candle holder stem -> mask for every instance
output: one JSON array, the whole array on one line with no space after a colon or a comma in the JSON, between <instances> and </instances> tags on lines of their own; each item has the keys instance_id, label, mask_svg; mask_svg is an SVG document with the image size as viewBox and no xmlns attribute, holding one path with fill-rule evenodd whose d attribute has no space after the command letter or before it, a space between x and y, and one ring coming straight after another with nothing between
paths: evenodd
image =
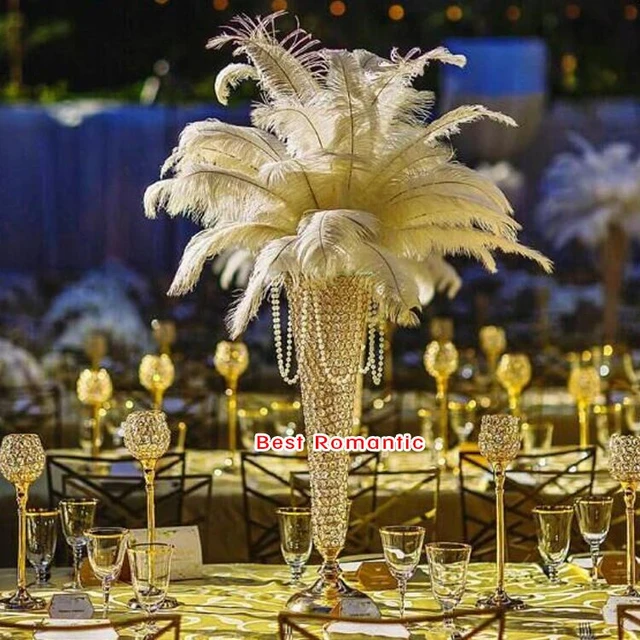
<instances>
[{"instance_id":1,"label":"candle holder stem","mask_svg":"<svg viewBox=\"0 0 640 640\"><path fill-rule=\"evenodd\" d=\"M448 379L442 375L437 378L437 387L436 400L438 405L439 417L439 437L442 443L442 447L438 457L438 464L441 466L446 466L449 441L448 424L448 408L447 404L448 388Z\"/></svg>"},{"instance_id":2,"label":"candle holder stem","mask_svg":"<svg viewBox=\"0 0 640 640\"><path fill-rule=\"evenodd\" d=\"M498 608L514 610L524 609L525 605L522 600L510 597L506 592L504 587L505 579L505 533L504 510L504 497L505 467L503 463L495 463L493 467L494 472L496 517L496 588L493 594L487 597L480 598L477 602L478 608Z\"/></svg>"},{"instance_id":3,"label":"candle holder stem","mask_svg":"<svg viewBox=\"0 0 640 640\"><path fill-rule=\"evenodd\" d=\"M156 388L153 392L153 406L154 410L161 411L163 404L164 390L161 388Z\"/></svg>"},{"instance_id":4,"label":"candle holder stem","mask_svg":"<svg viewBox=\"0 0 640 640\"><path fill-rule=\"evenodd\" d=\"M228 429L228 443L232 458L237 449L237 396L238 378L235 376L229 376L227 379L227 386L226 393L227 397Z\"/></svg>"},{"instance_id":5,"label":"candle holder stem","mask_svg":"<svg viewBox=\"0 0 640 640\"><path fill-rule=\"evenodd\" d=\"M95 403L93 406L92 437L92 456L95 457L99 455L102 443L101 422L101 417L100 413L101 407L101 403Z\"/></svg>"},{"instance_id":6,"label":"candle holder stem","mask_svg":"<svg viewBox=\"0 0 640 640\"><path fill-rule=\"evenodd\" d=\"M25 611L44 608L46 602L41 598L35 598L27 591L26 584L26 552L27 548L26 529L26 512L28 497L28 491L29 485L26 483L15 484L18 513L18 551L17 574L17 590L10 596L0 600L0 607L8 610L21 611Z\"/></svg>"},{"instance_id":7,"label":"candle holder stem","mask_svg":"<svg viewBox=\"0 0 640 640\"><path fill-rule=\"evenodd\" d=\"M584 448L588 446L590 440L589 435L588 404L585 402L578 402L578 408L579 431L580 447Z\"/></svg>"},{"instance_id":8,"label":"candle holder stem","mask_svg":"<svg viewBox=\"0 0 640 640\"><path fill-rule=\"evenodd\" d=\"M636 570L635 547L635 506L637 485L634 483L623 483L624 498L626 517L626 526L627 548L626 552L627 574L627 587L623 595L629 597L640 597L640 593L636 588Z\"/></svg>"},{"instance_id":9,"label":"candle holder stem","mask_svg":"<svg viewBox=\"0 0 640 640\"><path fill-rule=\"evenodd\" d=\"M514 390L509 390L508 395L509 409L511 414L516 417L520 417L520 394Z\"/></svg>"},{"instance_id":10,"label":"candle holder stem","mask_svg":"<svg viewBox=\"0 0 640 640\"><path fill-rule=\"evenodd\" d=\"M155 541L155 484L156 466L157 460L152 459L142 461L143 471L145 481L146 499L147 523L147 542L152 545Z\"/></svg>"}]
</instances>

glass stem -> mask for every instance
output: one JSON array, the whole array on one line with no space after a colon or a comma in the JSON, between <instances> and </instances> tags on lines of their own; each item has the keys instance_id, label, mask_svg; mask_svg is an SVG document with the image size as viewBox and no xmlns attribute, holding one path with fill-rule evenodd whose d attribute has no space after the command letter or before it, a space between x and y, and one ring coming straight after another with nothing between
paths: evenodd
<instances>
[{"instance_id":1,"label":"glass stem","mask_svg":"<svg viewBox=\"0 0 640 640\"><path fill-rule=\"evenodd\" d=\"M550 582L553 584L557 584L559 581L558 572L558 568L555 564L551 564L548 566L549 576Z\"/></svg>"},{"instance_id":2,"label":"glass stem","mask_svg":"<svg viewBox=\"0 0 640 640\"><path fill-rule=\"evenodd\" d=\"M600 555L599 551L600 551L598 544L591 544L590 549L592 564L591 575L591 579L592 587L596 588L598 584L598 564Z\"/></svg>"},{"instance_id":3,"label":"glass stem","mask_svg":"<svg viewBox=\"0 0 640 640\"><path fill-rule=\"evenodd\" d=\"M297 586L300 584L303 571L303 565L299 563L294 563L290 565L291 577L291 582L292 586Z\"/></svg>"},{"instance_id":4,"label":"glass stem","mask_svg":"<svg viewBox=\"0 0 640 640\"><path fill-rule=\"evenodd\" d=\"M400 594L400 617L403 618L405 617L406 600L407 582L406 578L398 578L398 586Z\"/></svg>"},{"instance_id":5,"label":"glass stem","mask_svg":"<svg viewBox=\"0 0 640 640\"><path fill-rule=\"evenodd\" d=\"M76 590L82 590L82 585L80 579L80 573L81 565L83 554L83 545L73 545L73 560L74 572L73 583L72 588Z\"/></svg>"},{"instance_id":6,"label":"glass stem","mask_svg":"<svg viewBox=\"0 0 640 640\"><path fill-rule=\"evenodd\" d=\"M103 612L104 618L108 618L109 612L110 594L111 582L108 578L104 578L102 583L103 595Z\"/></svg>"},{"instance_id":7,"label":"glass stem","mask_svg":"<svg viewBox=\"0 0 640 640\"><path fill-rule=\"evenodd\" d=\"M36 584L39 585L46 584L48 581L49 575L48 565L44 564L34 566L35 573L36 577Z\"/></svg>"}]
</instances>

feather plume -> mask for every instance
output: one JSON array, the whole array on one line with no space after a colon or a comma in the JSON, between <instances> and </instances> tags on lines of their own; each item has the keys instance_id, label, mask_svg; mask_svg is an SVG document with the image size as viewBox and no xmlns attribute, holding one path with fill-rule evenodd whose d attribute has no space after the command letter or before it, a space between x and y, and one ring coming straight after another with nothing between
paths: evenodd
<instances>
[{"instance_id":1,"label":"feather plume","mask_svg":"<svg viewBox=\"0 0 640 640\"><path fill-rule=\"evenodd\" d=\"M535 261L548 270L552 266L544 256L518 243L518 227L507 199L491 180L455 162L448 140L466 124L485 117L512 126L512 118L477 105L459 107L427 123L434 100L432 92L415 90L412 83L433 62L462 66L466 60L441 47L425 53L415 48L403 55L394 49L387 59L360 49L354 52L322 49L312 35L299 28L280 37L275 26L281 12L265 17L238 16L209 46L233 46L233 54L244 59L224 69L216 80L217 97L225 103L232 89L245 79L257 79L263 100L252 108L252 127L238 127L215 121L189 124L164 167L169 176L147 189L144 211L152 218L160 208L172 215L183 213L207 228L188 245L170 293L179 294L193 287L206 261L225 249L238 249L256 257L246 289L227 321L233 337L240 334L257 311L267 289L289 280L355 275L369 278L384 316L401 324L416 324L418 308L429 301L435 289L454 296L461 282L443 256L463 254L477 258L490 270L496 270L494 251L514 253Z\"/></svg>"}]
</instances>

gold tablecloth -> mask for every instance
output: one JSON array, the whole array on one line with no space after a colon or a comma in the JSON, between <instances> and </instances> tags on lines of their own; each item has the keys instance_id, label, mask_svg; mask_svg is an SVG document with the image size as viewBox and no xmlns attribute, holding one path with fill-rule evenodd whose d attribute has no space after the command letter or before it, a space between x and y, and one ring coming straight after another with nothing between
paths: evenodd
<instances>
[{"instance_id":1,"label":"gold tablecloth","mask_svg":"<svg viewBox=\"0 0 640 640\"><path fill-rule=\"evenodd\" d=\"M207 565L203 579L172 583L170 593L185 604L173 611L182 616L181 638L192 640L211 638L222 640L240 639L273 640L277 638L277 614L295 590L287 585L288 569L284 566L239 564ZM524 598L528 606L526 611L507 613L507 639L512 640L536 640L576 638L578 622L589 621L597 638L616 637L616 629L603 623L600 611L608 594L603 590L595 591L589 590L586 572L570 565L561 568L561 577L566 583L553 587L536 564L512 564L507 567L508 593ZM492 564L477 563L470 566L468 585L461 607L472 608L479 594L491 591L494 582L495 570ZM432 597L427 576L422 572L409 584L407 614L437 613L439 609ZM396 590L369 592L385 616L396 616L398 609L398 598ZM113 620L131 616L125 608L132 591L129 585L119 585L113 589ZM2 632L2 620L39 620L43 615L0 613L0 637L16 639L32 637L30 633ZM13 573L3 569L0 573L0 586L6 590L12 585ZM99 590L93 589L88 592L99 611L101 598ZM309 568L305 576L307 583L314 579L314 569ZM414 638L427 638L426 631L415 630ZM52 592L43 592L47 598ZM59 573L53 577L63 579Z\"/></svg>"}]
</instances>

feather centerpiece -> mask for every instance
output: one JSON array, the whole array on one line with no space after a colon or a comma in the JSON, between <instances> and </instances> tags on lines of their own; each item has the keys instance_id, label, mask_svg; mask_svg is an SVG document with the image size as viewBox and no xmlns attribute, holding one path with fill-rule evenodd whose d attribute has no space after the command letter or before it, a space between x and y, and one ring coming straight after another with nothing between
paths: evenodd
<instances>
[{"instance_id":1,"label":"feather centerpiece","mask_svg":"<svg viewBox=\"0 0 640 640\"><path fill-rule=\"evenodd\" d=\"M281 12L262 18L237 17L223 33L210 41L209 47L233 46L234 55L246 58L246 63L229 65L218 77L215 87L218 99L225 104L231 89L244 80L256 80L264 99L252 108L250 128L212 120L187 125L162 171L169 176L150 186L145 195L145 213L151 218L162 208L170 215L186 214L205 227L188 244L169 293L181 295L195 287L206 261L231 248L249 252L255 261L245 291L229 317L230 335L238 337L258 310L267 289L303 279L331 280L341 276L364 276L371 281L374 299L385 319L407 326L418 323L416 312L429 297L430 272L443 273L444 288L453 292L460 285L443 258L457 254L476 258L492 272L497 268L493 254L496 250L532 258L549 272L552 263L538 252L521 245L516 237L520 228L504 195L491 180L455 161L448 139L464 124L486 117L514 127L512 118L477 105L459 107L428 122L435 95L413 88L413 82L432 61L463 66L466 60L441 47L424 53L415 48L402 56L395 48L387 59L363 50L347 51L322 48L310 34L299 28L280 39L274 25Z\"/></svg>"},{"instance_id":2,"label":"feather centerpiece","mask_svg":"<svg viewBox=\"0 0 640 640\"><path fill-rule=\"evenodd\" d=\"M617 340L618 316L625 270L628 259L630 239L640 239L640 155L633 159L633 147L625 143L610 144L599 151L584 138L575 134L570 138L577 151L561 153L554 159L544 175L541 186L543 196L537 210L540 225L557 250L575 240L592 250L598 249L600 253L604 301L602 332L604 341L611 344Z\"/></svg>"},{"instance_id":3,"label":"feather centerpiece","mask_svg":"<svg viewBox=\"0 0 640 640\"><path fill-rule=\"evenodd\" d=\"M634 159L631 145L624 143L610 144L599 151L584 138L575 134L570 138L577 150L558 154L545 172L541 185L542 198L537 211L541 227L554 246L559 250L575 239L590 248L595 248L604 243L612 226L618 226L630 237L640 237L640 155Z\"/></svg>"}]
</instances>

